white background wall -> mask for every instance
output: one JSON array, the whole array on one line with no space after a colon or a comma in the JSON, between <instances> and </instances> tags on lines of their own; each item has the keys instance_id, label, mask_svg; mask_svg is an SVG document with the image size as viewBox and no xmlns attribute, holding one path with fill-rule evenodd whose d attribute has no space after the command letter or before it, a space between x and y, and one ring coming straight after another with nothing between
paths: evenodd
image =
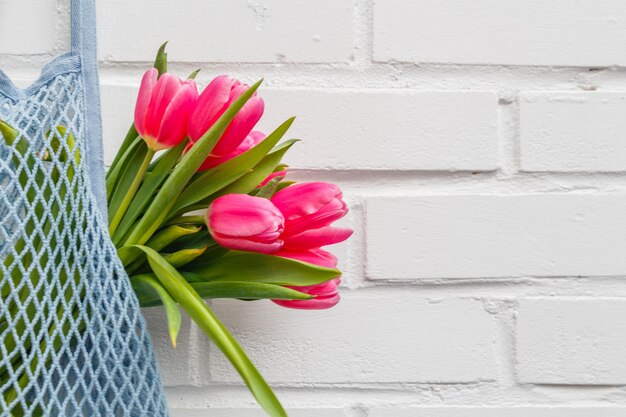
<instances>
[{"instance_id":1,"label":"white background wall","mask_svg":"<svg viewBox=\"0 0 626 417\"><path fill-rule=\"evenodd\" d=\"M266 77L261 93L268 103L261 127L267 131L292 114L299 115L292 134L305 140L289 156L294 178L329 180L341 185L353 211L346 222L357 231L350 243L336 248L346 274L342 304L328 312L289 311L268 303L214 302L213 308L237 336L295 417L613 417L626 415L626 71L626 3L622 0L473 0L98 0L102 94L107 161L111 160L129 123L138 81L161 41L170 40L171 69L183 76L200 67L203 86L214 75L226 73L249 82ZM150 310L148 315L174 416L262 416L239 379L194 326L184 325L177 352L169 348L160 310ZM68 47L68 0L0 0L0 65L23 85L34 79L43 62Z\"/></svg>"}]
</instances>

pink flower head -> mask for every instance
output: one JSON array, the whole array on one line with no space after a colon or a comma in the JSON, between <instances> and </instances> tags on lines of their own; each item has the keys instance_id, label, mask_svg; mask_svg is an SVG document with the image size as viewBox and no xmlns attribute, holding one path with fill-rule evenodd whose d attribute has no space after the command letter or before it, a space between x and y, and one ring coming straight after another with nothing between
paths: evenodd
<instances>
[{"instance_id":1,"label":"pink flower head","mask_svg":"<svg viewBox=\"0 0 626 417\"><path fill-rule=\"evenodd\" d=\"M234 250L250 251L269 254L278 251L284 245L280 237L284 229L284 218L280 211L267 199L241 194L229 194L216 199L209 207L207 213L207 225L210 233L217 243L226 248Z\"/></svg>"},{"instance_id":2,"label":"pink flower head","mask_svg":"<svg viewBox=\"0 0 626 417\"><path fill-rule=\"evenodd\" d=\"M203 171L217 166L249 150L264 140L266 136L262 132L256 131L252 131L234 151L224 156L211 156L210 154L197 171ZM190 143L187 145L186 152L194 144Z\"/></svg>"},{"instance_id":3,"label":"pink flower head","mask_svg":"<svg viewBox=\"0 0 626 417\"><path fill-rule=\"evenodd\" d=\"M293 286L289 288L311 295L316 297L309 300L271 300L275 303L283 307L298 309L317 310L330 308L336 305L340 300L338 289L340 282L340 278L335 278L320 284L309 286ZM282 250L276 253L277 256L289 258L330 268L336 267L337 259L330 253L320 249L313 249L305 251L296 251Z\"/></svg>"},{"instance_id":4,"label":"pink flower head","mask_svg":"<svg viewBox=\"0 0 626 417\"><path fill-rule=\"evenodd\" d=\"M235 100L250 87L236 80L223 75L215 78L202 92L189 122L188 133L192 141L197 142L206 132L222 115ZM228 126L219 141L211 152L212 156L225 156L234 151L245 139L262 116L264 109L264 101L255 94L243 107Z\"/></svg>"},{"instance_id":5,"label":"pink flower head","mask_svg":"<svg viewBox=\"0 0 626 417\"><path fill-rule=\"evenodd\" d=\"M284 238L290 238L310 230L322 228L345 216L349 210L342 198L342 193L338 186L324 182L310 182L294 184L276 193L271 200L274 204L283 214L285 218L285 227ZM334 242L324 244L337 243L348 238L349 234L335 234L333 228L328 228L323 230L324 238ZM331 231L336 237L325 236ZM336 241L340 235L343 239Z\"/></svg>"},{"instance_id":6,"label":"pink flower head","mask_svg":"<svg viewBox=\"0 0 626 417\"><path fill-rule=\"evenodd\" d=\"M195 80L182 80L173 74L165 73L159 79L157 69L151 68L145 72L140 87L135 110L135 127L150 149L155 151L176 146L184 140L187 134L188 120L196 102L198 95Z\"/></svg>"}]
</instances>

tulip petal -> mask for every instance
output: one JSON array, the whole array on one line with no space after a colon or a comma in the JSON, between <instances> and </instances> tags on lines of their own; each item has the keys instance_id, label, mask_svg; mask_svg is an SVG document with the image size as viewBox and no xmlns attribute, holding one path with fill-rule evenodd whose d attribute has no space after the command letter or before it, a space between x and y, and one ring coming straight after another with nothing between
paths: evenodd
<instances>
[{"instance_id":1,"label":"tulip petal","mask_svg":"<svg viewBox=\"0 0 626 417\"><path fill-rule=\"evenodd\" d=\"M326 226L316 229L309 230L294 236L285 237L285 248L291 250L303 250L317 248L342 242L349 238L353 232L351 229Z\"/></svg>"},{"instance_id":2,"label":"tulip petal","mask_svg":"<svg viewBox=\"0 0 626 417\"><path fill-rule=\"evenodd\" d=\"M338 293L334 295L329 297L317 297L313 299L309 300L271 300L276 304L283 307L295 309L310 310L317 310L328 309L333 307L339 303L340 299L340 295Z\"/></svg>"},{"instance_id":3,"label":"tulip petal","mask_svg":"<svg viewBox=\"0 0 626 417\"><path fill-rule=\"evenodd\" d=\"M209 85L204 90L199 97L194 111L191 116L188 129L188 133L192 141L198 141L202 136L217 120L227 109L233 81L227 75L222 75L213 79Z\"/></svg>"},{"instance_id":4,"label":"tulip petal","mask_svg":"<svg viewBox=\"0 0 626 417\"><path fill-rule=\"evenodd\" d=\"M197 99L197 89L193 81L187 82L169 104L163 116L158 136L158 142L166 148L173 147L177 145L184 140L187 135L187 121L190 114Z\"/></svg>"},{"instance_id":5,"label":"tulip petal","mask_svg":"<svg viewBox=\"0 0 626 417\"><path fill-rule=\"evenodd\" d=\"M254 96L248 101L229 125L211 153L213 156L221 156L226 155L232 152L239 146L252 130L260 119L264 111L264 102L262 98Z\"/></svg>"},{"instance_id":6,"label":"tulip petal","mask_svg":"<svg viewBox=\"0 0 626 417\"><path fill-rule=\"evenodd\" d=\"M145 138L146 130L146 118L150 103L154 87L156 85L158 76L158 70L155 68L149 68L144 74L141 83L136 103L134 118L135 127L141 136Z\"/></svg>"},{"instance_id":7,"label":"tulip petal","mask_svg":"<svg viewBox=\"0 0 626 417\"><path fill-rule=\"evenodd\" d=\"M299 250L301 251L294 250L282 249L274 254L274 255L282 257L301 261L328 268L335 268L337 265L337 259L334 255L327 251L321 249Z\"/></svg>"},{"instance_id":8,"label":"tulip petal","mask_svg":"<svg viewBox=\"0 0 626 417\"><path fill-rule=\"evenodd\" d=\"M149 109L146 119L146 125L147 135L154 138L158 136L162 119L169 104L174 98L178 92L181 86L181 80L173 74L165 73L160 77L155 86L153 91Z\"/></svg>"}]
</instances>

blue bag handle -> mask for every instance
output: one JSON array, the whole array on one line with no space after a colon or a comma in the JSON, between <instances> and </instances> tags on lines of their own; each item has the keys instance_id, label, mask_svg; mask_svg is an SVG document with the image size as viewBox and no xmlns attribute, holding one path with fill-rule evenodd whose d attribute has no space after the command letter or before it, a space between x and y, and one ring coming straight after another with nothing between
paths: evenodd
<instances>
[{"instance_id":1,"label":"blue bag handle","mask_svg":"<svg viewBox=\"0 0 626 417\"><path fill-rule=\"evenodd\" d=\"M102 137L102 128L99 86L97 54L96 7L95 0L72 0L71 9L71 33L72 53L79 56L81 61L84 96L85 142L86 150L85 161L88 170L92 191L95 196L97 204L103 213L105 220L107 216L107 211Z\"/></svg>"}]
</instances>

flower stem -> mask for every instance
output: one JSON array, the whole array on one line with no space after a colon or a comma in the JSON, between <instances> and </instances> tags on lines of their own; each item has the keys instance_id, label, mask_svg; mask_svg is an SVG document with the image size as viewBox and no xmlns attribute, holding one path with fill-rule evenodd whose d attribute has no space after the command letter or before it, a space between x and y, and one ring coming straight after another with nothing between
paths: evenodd
<instances>
[{"instance_id":1,"label":"flower stem","mask_svg":"<svg viewBox=\"0 0 626 417\"><path fill-rule=\"evenodd\" d=\"M155 153L153 149L148 149L144 159L136 175L119 207L110 221L109 232L111 236L114 234L118 227L133 199L142 181Z\"/></svg>"}]
</instances>

